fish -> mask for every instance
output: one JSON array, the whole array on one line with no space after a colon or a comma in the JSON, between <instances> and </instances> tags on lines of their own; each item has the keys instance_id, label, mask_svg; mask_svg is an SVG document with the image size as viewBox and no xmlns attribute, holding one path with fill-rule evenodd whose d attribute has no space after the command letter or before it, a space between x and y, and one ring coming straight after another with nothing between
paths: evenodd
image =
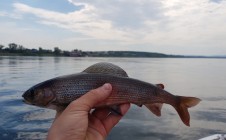
<instances>
[{"instance_id":1,"label":"fish","mask_svg":"<svg viewBox=\"0 0 226 140\"><path fill-rule=\"evenodd\" d=\"M174 107L182 121L186 126L190 126L190 116L188 110L188 108L195 106L201 101L201 99L194 97L174 95L164 89L164 85L160 83L161 84L154 84L129 77L127 73L120 67L111 63L104 62L100 62L92 65L81 72L74 74L62 76L50 79L33 86L23 93L22 97L24 98L24 102L28 104L33 105L40 107L53 109L59 112L63 110L73 101L77 99L85 94L91 90L99 87L106 83L110 83L112 86L112 92L110 96L105 100L93 107L95 108L108 107L116 114L121 115L121 112L119 106L121 104L127 103L131 103L136 105L140 107L145 106L154 114L157 116L161 116L161 109L164 104L168 104Z\"/></svg>"}]
</instances>

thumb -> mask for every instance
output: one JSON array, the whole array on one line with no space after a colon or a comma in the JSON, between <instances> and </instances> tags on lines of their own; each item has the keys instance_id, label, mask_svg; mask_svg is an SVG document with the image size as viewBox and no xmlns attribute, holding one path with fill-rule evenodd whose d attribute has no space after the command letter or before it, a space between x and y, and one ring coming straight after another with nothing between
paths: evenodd
<instances>
[{"instance_id":1,"label":"thumb","mask_svg":"<svg viewBox=\"0 0 226 140\"><path fill-rule=\"evenodd\" d=\"M68 107L69 111L73 111L71 112L78 111L85 111L89 112L95 105L104 100L109 96L112 90L112 88L111 84L107 83L102 86L96 89L94 89L90 91L76 100L71 103Z\"/></svg>"}]
</instances>

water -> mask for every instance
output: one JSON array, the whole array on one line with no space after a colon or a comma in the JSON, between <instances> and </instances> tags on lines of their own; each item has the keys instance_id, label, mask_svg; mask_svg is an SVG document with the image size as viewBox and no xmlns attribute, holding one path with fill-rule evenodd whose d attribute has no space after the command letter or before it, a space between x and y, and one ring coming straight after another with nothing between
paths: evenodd
<instances>
[{"instance_id":1,"label":"water","mask_svg":"<svg viewBox=\"0 0 226 140\"><path fill-rule=\"evenodd\" d=\"M191 127L186 127L180 120L175 110L170 105L164 105L162 112L162 117L156 117L147 109L143 107L132 106L128 113L112 131L107 140L113 140L118 139L125 140L129 139L134 140L148 140L153 139L158 140L165 139L172 140L179 139L183 140L198 139L216 133L226 133L226 98L225 94L226 90L226 59L187 59L165 58L79 58L49 57L0 57L0 133L0 140L15 139L15 140L28 139L45 139L46 135L55 115L54 110L44 109L23 104L21 95L25 90L34 85L47 79L62 75L75 73L81 71L92 64L103 61L113 63L120 66L127 71L130 77L136 78L142 80L153 83L164 83L165 89L174 94L194 96L201 98L202 102L194 108L190 108L191 120Z\"/></svg>"}]
</instances>

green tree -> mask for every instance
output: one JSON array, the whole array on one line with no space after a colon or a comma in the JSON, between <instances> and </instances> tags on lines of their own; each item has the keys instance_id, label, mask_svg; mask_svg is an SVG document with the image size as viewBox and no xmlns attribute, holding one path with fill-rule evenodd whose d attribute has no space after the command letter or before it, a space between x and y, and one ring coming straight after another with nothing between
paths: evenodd
<instances>
[{"instance_id":1,"label":"green tree","mask_svg":"<svg viewBox=\"0 0 226 140\"><path fill-rule=\"evenodd\" d=\"M9 46L9 51L11 52L15 52L17 49L18 45L14 43L11 43L7 46Z\"/></svg>"},{"instance_id":2,"label":"green tree","mask_svg":"<svg viewBox=\"0 0 226 140\"><path fill-rule=\"evenodd\" d=\"M60 55L61 51L58 47L54 47L54 54L56 55Z\"/></svg>"},{"instance_id":3,"label":"green tree","mask_svg":"<svg viewBox=\"0 0 226 140\"><path fill-rule=\"evenodd\" d=\"M0 52L2 52L4 47L4 46L0 44Z\"/></svg>"},{"instance_id":4,"label":"green tree","mask_svg":"<svg viewBox=\"0 0 226 140\"><path fill-rule=\"evenodd\" d=\"M68 51L63 51L63 56L70 56L70 52Z\"/></svg>"},{"instance_id":5,"label":"green tree","mask_svg":"<svg viewBox=\"0 0 226 140\"><path fill-rule=\"evenodd\" d=\"M39 52L42 53L43 51L42 47L39 47Z\"/></svg>"},{"instance_id":6,"label":"green tree","mask_svg":"<svg viewBox=\"0 0 226 140\"><path fill-rule=\"evenodd\" d=\"M25 50L25 47L21 46L23 45L18 45L17 49L21 51Z\"/></svg>"},{"instance_id":7,"label":"green tree","mask_svg":"<svg viewBox=\"0 0 226 140\"><path fill-rule=\"evenodd\" d=\"M21 45L19 45L18 48L20 50L24 50L25 48Z\"/></svg>"},{"instance_id":8,"label":"green tree","mask_svg":"<svg viewBox=\"0 0 226 140\"><path fill-rule=\"evenodd\" d=\"M21 45L18 45L17 50L17 52L22 53L24 53L25 49L26 48Z\"/></svg>"},{"instance_id":9,"label":"green tree","mask_svg":"<svg viewBox=\"0 0 226 140\"><path fill-rule=\"evenodd\" d=\"M0 49L1 51L4 47L5 46L0 44Z\"/></svg>"}]
</instances>

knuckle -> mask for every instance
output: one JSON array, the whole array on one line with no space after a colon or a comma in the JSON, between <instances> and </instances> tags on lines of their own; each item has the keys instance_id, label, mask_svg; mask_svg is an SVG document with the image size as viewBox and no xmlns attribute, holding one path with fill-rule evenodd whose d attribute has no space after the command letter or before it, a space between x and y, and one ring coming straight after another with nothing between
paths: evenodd
<instances>
[{"instance_id":1,"label":"knuckle","mask_svg":"<svg viewBox=\"0 0 226 140\"><path fill-rule=\"evenodd\" d=\"M92 109L92 106L86 102L82 100L75 100L77 101L73 101L71 104L70 103L68 107L73 110L78 111L87 111Z\"/></svg>"},{"instance_id":2,"label":"knuckle","mask_svg":"<svg viewBox=\"0 0 226 140\"><path fill-rule=\"evenodd\" d=\"M92 109L92 106L91 105L84 102L84 103L79 105L78 107L77 105L77 109L82 110L83 110L86 111L84 110L88 111Z\"/></svg>"}]
</instances>

